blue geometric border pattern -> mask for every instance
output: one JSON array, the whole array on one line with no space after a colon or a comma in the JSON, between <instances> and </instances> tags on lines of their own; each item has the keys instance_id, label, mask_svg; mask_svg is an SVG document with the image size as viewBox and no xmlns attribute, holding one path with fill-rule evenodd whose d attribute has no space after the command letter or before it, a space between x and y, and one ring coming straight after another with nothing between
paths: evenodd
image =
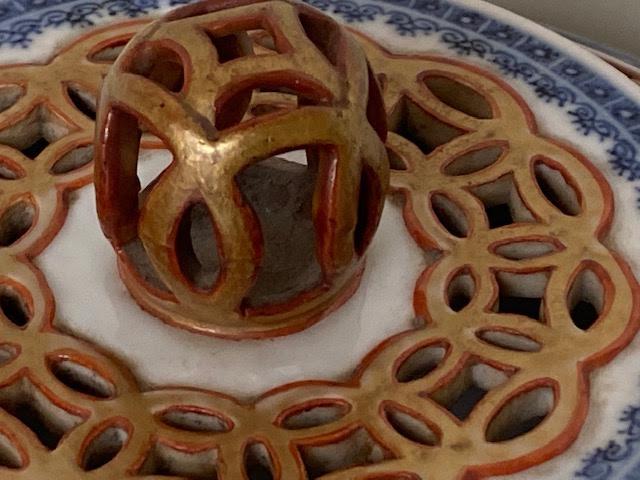
<instances>
[{"instance_id":1,"label":"blue geometric border pattern","mask_svg":"<svg viewBox=\"0 0 640 480\"><path fill-rule=\"evenodd\" d=\"M612 480L614 474L619 471L619 467L628 468L631 464L630 460L634 457L640 444L640 404L626 407L620 418L621 427L618 433L621 438L609 440L606 446L597 449L583 460L583 467L575 473L575 478L591 480ZM640 480L640 464L636 462L621 478L625 480Z\"/></svg>"},{"instance_id":2,"label":"blue geometric border pattern","mask_svg":"<svg viewBox=\"0 0 640 480\"><path fill-rule=\"evenodd\" d=\"M456 54L480 58L495 65L506 75L526 82L540 99L564 109L580 134L595 138L608 146L609 162L614 172L630 181L640 181L640 160L638 156L640 141L640 106L583 64L557 50L552 46L510 25L492 19L476 11L462 8L445 0L381 0L377 3L365 3L348 0L304 0L317 8L340 16L349 23L359 23L380 19L395 29L400 35L421 36L435 35ZM116 16L138 17L163 7L189 3L193 0L0 0L0 46L28 47L34 37L48 29L63 26L92 26L105 17ZM621 415L620 439L612 440L604 447L597 449L584 459L581 469L575 473L575 478L594 480L611 480L617 471L630 467L630 460L637 452L640 442L640 404L627 408ZM627 472L623 480L640 480L640 462Z\"/></svg>"},{"instance_id":3,"label":"blue geometric border pattern","mask_svg":"<svg viewBox=\"0 0 640 480\"><path fill-rule=\"evenodd\" d=\"M615 173L631 181L640 180L640 160L637 155L640 142L640 106L584 65L543 42L510 25L496 21L476 11L461 8L444 0L380 0L384 3L407 8L413 11L384 8L381 4L362 4L347 0L305 0L320 9L338 14L350 22L371 21L381 17L401 35L428 35L437 34L442 42L459 55L478 57L497 66L503 74L526 82L540 99L555 104L566 111L577 130L585 136L595 136L601 142L608 142L609 161ZM428 16L416 16L415 10Z\"/></svg>"},{"instance_id":4,"label":"blue geometric border pattern","mask_svg":"<svg viewBox=\"0 0 640 480\"><path fill-rule=\"evenodd\" d=\"M347 0L305 0L308 4L343 17L347 22L356 23L381 19L402 35L438 35L440 40L459 55L478 57L496 65L504 74L524 81L532 87L537 96L547 102L556 104L567 112L578 131L586 136L593 136L608 146L609 161L615 173L631 181L640 180L640 161L638 157L640 141L640 105L627 98L615 87L599 77L586 66L564 55L553 47L510 25L492 19L476 11L462 8L445 0L380 0L381 3L371 4ZM26 48L34 37L47 29L63 25L91 26L101 18L112 16L137 17L158 9L162 6L172 6L192 2L189 0L0 0L0 47L8 45ZM386 9L383 4L392 5Z\"/></svg>"}]
</instances>

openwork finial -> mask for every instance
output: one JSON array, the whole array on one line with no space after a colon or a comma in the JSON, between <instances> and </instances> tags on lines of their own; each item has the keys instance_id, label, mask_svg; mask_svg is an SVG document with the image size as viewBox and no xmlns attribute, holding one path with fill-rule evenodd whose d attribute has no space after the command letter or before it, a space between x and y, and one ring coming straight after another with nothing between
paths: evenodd
<instances>
[{"instance_id":1,"label":"openwork finial","mask_svg":"<svg viewBox=\"0 0 640 480\"><path fill-rule=\"evenodd\" d=\"M182 8L147 27L129 43L105 80L98 120L95 182L99 217L104 232L116 249L122 278L139 304L168 323L213 335L251 337L286 334L305 327L345 300L355 290L363 267L362 259L378 225L388 184L388 164L383 143L386 134L385 113L380 93L360 46L336 22L308 7L288 2L209 1ZM143 133L157 136L174 156L170 165L144 189L137 175L140 139Z\"/></svg>"}]
</instances>

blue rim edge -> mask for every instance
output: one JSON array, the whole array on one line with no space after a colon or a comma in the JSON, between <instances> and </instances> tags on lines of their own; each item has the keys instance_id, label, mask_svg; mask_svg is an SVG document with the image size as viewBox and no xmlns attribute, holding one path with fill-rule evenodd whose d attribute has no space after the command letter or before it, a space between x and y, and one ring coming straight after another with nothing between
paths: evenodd
<instances>
[{"instance_id":1,"label":"blue rim edge","mask_svg":"<svg viewBox=\"0 0 640 480\"><path fill-rule=\"evenodd\" d=\"M376 0L380 3L360 3L350 0L303 0L318 9L341 16L347 23L358 23L380 19L404 36L435 35L453 52L461 56L476 57L494 65L506 76L526 82L539 99L564 109L578 132L587 137L594 136L601 143L609 143L608 153L610 166L615 173L631 182L640 181L640 164L637 147L640 143L640 106L609 82L601 78L587 66L522 30L488 17L477 11L463 8L446 0ZM34 37L48 29L63 26L89 27L111 16L139 17L163 7L190 3L194 0L0 0L0 47L28 48ZM609 440L608 445L596 449L582 460L583 464L574 474L576 479L609 480L636 452L640 439L640 404L626 407L620 416L620 438ZM640 480L640 462L627 472L623 480ZM640 209L640 186L636 186L637 205Z\"/></svg>"},{"instance_id":2,"label":"blue rim edge","mask_svg":"<svg viewBox=\"0 0 640 480\"><path fill-rule=\"evenodd\" d=\"M438 34L440 40L454 52L462 56L475 56L497 66L505 76L525 81L539 98L563 109L569 116L577 131L586 136L595 136L601 143L610 142L608 152L610 165L614 172L632 182L640 180L640 162L638 155L640 140L640 105L580 62L563 54L552 46L514 27L490 18L476 11L462 8L445 0L379 0L378 4L357 3L351 0L304 0L315 7L341 16L349 23L372 21L380 18L402 35L409 36ZM34 37L48 28L66 25L75 26L92 26L99 19L111 16L138 17L165 6L172 6L189 3L193 0L6 0L0 1L0 46L28 47ZM383 7L381 3L409 9L428 16L417 16L407 11ZM640 208L640 187L635 187L638 194L638 208ZM510 51L499 48L507 47Z\"/></svg>"}]
</instances>

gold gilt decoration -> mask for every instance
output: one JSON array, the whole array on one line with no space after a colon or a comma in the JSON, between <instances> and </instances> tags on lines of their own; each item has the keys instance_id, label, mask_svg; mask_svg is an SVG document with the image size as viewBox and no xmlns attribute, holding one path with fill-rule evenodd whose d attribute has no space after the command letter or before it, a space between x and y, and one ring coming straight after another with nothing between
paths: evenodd
<instances>
[{"instance_id":1,"label":"gold gilt decoration","mask_svg":"<svg viewBox=\"0 0 640 480\"><path fill-rule=\"evenodd\" d=\"M98 211L103 230L118 253L121 277L141 306L171 324L212 335L243 337L291 333L318 319L321 314L346 300L361 272L362 258L378 224L388 183L388 164L383 142L386 135L385 114L378 86L356 41L333 20L306 6L280 2L205 2L179 9L145 29L129 43L105 80L97 129L96 184ZM290 294L263 287L261 277L274 286L274 273L283 268L284 261L267 267L270 252L264 223L272 221L266 214L263 225L241 191L239 176L252 166L275 155L305 148L311 181L315 181L311 213L316 237L302 242L316 246L311 255L319 264L317 279L306 290L292 284ZM206 262L197 260L197 245L180 232L183 216L190 215L194 204L199 205L213 221L219 259L216 278L203 279ZM142 129L154 132L174 155L173 163L142 193L137 175L138 147ZM298 100L294 108L280 108L247 117L253 92L283 93ZM267 54L255 54L247 31L259 30L272 38L274 49ZM150 263L159 278L151 281L139 265ZM146 259L138 261L130 251L146 252Z\"/></svg>"},{"instance_id":2,"label":"gold gilt decoration","mask_svg":"<svg viewBox=\"0 0 640 480\"><path fill-rule=\"evenodd\" d=\"M142 391L128 369L99 349L56 330L54 300L45 279L30 261L46 246L65 219L64 193L89 181L91 166L69 161L64 173L50 171L74 145L90 145L92 124L63 93L69 81L96 90L106 67L90 59L111 57L136 26L127 24L90 32L43 66L9 66L2 69L4 111L0 115L2 146L0 305L4 313L0 323L0 475L3 480L159 478L216 479L351 479L436 480L471 479L520 471L561 453L579 433L588 408L588 372L608 361L630 341L638 327L638 287L626 263L602 244L613 213L612 195L601 174L577 151L537 132L534 118L522 99L505 83L478 68L438 57L392 55L364 37L360 39L385 90L391 132L389 139L392 187L404 196L406 224L421 247L441 253L416 283L415 310L424 323L377 346L346 383L306 382L281 387L247 404L220 393L177 388ZM50 145L36 155L19 124L46 136ZM65 131L43 127L52 119L67 126Z\"/></svg>"}]
</instances>

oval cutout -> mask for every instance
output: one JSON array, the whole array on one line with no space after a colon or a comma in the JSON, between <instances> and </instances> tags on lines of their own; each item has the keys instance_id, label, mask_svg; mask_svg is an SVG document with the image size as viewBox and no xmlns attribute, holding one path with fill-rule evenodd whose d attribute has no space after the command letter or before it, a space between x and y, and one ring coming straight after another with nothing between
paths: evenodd
<instances>
[{"instance_id":1,"label":"oval cutout","mask_svg":"<svg viewBox=\"0 0 640 480\"><path fill-rule=\"evenodd\" d=\"M490 422L485 433L486 440L493 443L511 440L526 434L534 429L550 414L555 404L555 394L553 388L549 386L539 386L509 399L500 409Z\"/></svg>"},{"instance_id":2,"label":"oval cutout","mask_svg":"<svg viewBox=\"0 0 640 480\"><path fill-rule=\"evenodd\" d=\"M19 241L29 230L33 223L35 215L35 208L31 202L23 200L16 203L5 210L0 218L0 247L9 247Z\"/></svg>"},{"instance_id":3,"label":"oval cutout","mask_svg":"<svg viewBox=\"0 0 640 480\"><path fill-rule=\"evenodd\" d=\"M75 148L65 154L58 160L53 165L49 171L53 174L64 174L83 167L93 160L93 145L88 145Z\"/></svg>"},{"instance_id":4,"label":"oval cutout","mask_svg":"<svg viewBox=\"0 0 640 480\"><path fill-rule=\"evenodd\" d=\"M74 106L89 119L94 121L96 120L97 100L97 96L75 83L72 83L67 86L67 95Z\"/></svg>"},{"instance_id":5,"label":"oval cutout","mask_svg":"<svg viewBox=\"0 0 640 480\"><path fill-rule=\"evenodd\" d=\"M451 280L447 288L447 304L453 311L458 312L466 308L474 297L476 288L474 277L468 269L462 269L457 272Z\"/></svg>"},{"instance_id":6,"label":"oval cutout","mask_svg":"<svg viewBox=\"0 0 640 480\"><path fill-rule=\"evenodd\" d=\"M599 276L591 268L583 268L574 279L569 291L567 299L567 303L571 318L575 326L580 329L585 331L592 327L598 320L604 308L605 298L605 289Z\"/></svg>"},{"instance_id":7,"label":"oval cutout","mask_svg":"<svg viewBox=\"0 0 640 480\"><path fill-rule=\"evenodd\" d=\"M319 292L324 281L317 249L318 239L314 217L314 189L317 184L319 164L330 165L336 154L333 147L309 145L301 147L255 163L245 168L235 176L236 183L247 205L251 210L260 229L262 240L262 255L253 285L243 300L242 309L248 315L270 315L277 312L280 307L295 302L308 292ZM359 233L369 235L363 225ZM358 208L354 202L353 209Z\"/></svg>"},{"instance_id":8,"label":"oval cutout","mask_svg":"<svg viewBox=\"0 0 640 480\"><path fill-rule=\"evenodd\" d=\"M182 59L178 53L164 44L160 44L152 42L147 42L138 46L136 51L129 57L127 57L127 66L125 70L138 75L145 77L173 93L178 93L183 89L185 78L184 67Z\"/></svg>"},{"instance_id":9,"label":"oval cutout","mask_svg":"<svg viewBox=\"0 0 640 480\"><path fill-rule=\"evenodd\" d=\"M11 469L20 469L24 467L26 463L26 459L21 450L21 448L17 447L11 439L0 430L0 467Z\"/></svg>"},{"instance_id":10,"label":"oval cutout","mask_svg":"<svg viewBox=\"0 0 640 480\"><path fill-rule=\"evenodd\" d=\"M485 342L503 349L522 352L535 352L540 351L541 345L536 341L524 335L518 333L500 330L494 330L486 329L477 333L478 337Z\"/></svg>"},{"instance_id":11,"label":"oval cutout","mask_svg":"<svg viewBox=\"0 0 640 480\"><path fill-rule=\"evenodd\" d=\"M248 480L273 480L275 477L275 471L270 453L264 444L260 442L252 442L245 448L244 455L244 467L246 478Z\"/></svg>"},{"instance_id":12,"label":"oval cutout","mask_svg":"<svg viewBox=\"0 0 640 480\"><path fill-rule=\"evenodd\" d=\"M0 367L6 365L17 357L20 351L20 348L14 345L6 343L8 344L0 344Z\"/></svg>"},{"instance_id":13,"label":"oval cutout","mask_svg":"<svg viewBox=\"0 0 640 480\"><path fill-rule=\"evenodd\" d=\"M386 405L384 408L384 413L387 420L394 430L403 437L411 441L422 445L431 446L437 446L440 442L439 435L415 413L410 414L392 405Z\"/></svg>"},{"instance_id":14,"label":"oval cutout","mask_svg":"<svg viewBox=\"0 0 640 480\"><path fill-rule=\"evenodd\" d=\"M407 141L411 143L426 155L432 152L439 147L466 133L466 131L454 126L426 109L408 96L402 96L393 108L388 117L388 130L402 137Z\"/></svg>"},{"instance_id":15,"label":"oval cutout","mask_svg":"<svg viewBox=\"0 0 640 480\"><path fill-rule=\"evenodd\" d=\"M444 195L437 193L431 196L431 204L432 210L441 225L452 235L459 238L466 238L468 235L469 227L466 215L462 209L455 203Z\"/></svg>"},{"instance_id":16,"label":"oval cutout","mask_svg":"<svg viewBox=\"0 0 640 480\"><path fill-rule=\"evenodd\" d=\"M271 114L289 111L295 108L316 105L328 105L333 101L332 93L320 84L302 76L296 76L285 79L272 75L263 75L248 83L239 84L227 90L215 100L215 127L219 130L230 129L252 118L246 115L251 112L251 101L264 105L257 113L266 114L264 104L279 107L275 109L266 108Z\"/></svg>"},{"instance_id":17,"label":"oval cutout","mask_svg":"<svg viewBox=\"0 0 640 480\"><path fill-rule=\"evenodd\" d=\"M121 38L107 44L103 46L97 50L92 52L88 56L89 60L94 62L107 63L111 63L115 61L118 57L128 42L129 42L130 38Z\"/></svg>"},{"instance_id":18,"label":"oval cutout","mask_svg":"<svg viewBox=\"0 0 640 480\"><path fill-rule=\"evenodd\" d=\"M380 86L375 75L372 70L368 62L367 61L368 81L368 99L366 109L366 114L370 125L376 132L382 141L386 143L387 135L387 127L386 110Z\"/></svg>"},{"instance_id":19,"label":"oval cutout","mask_svg":"<svg viewBox=\"0 0 640 480\"><path fill-rule=\"evenodd\" d=\"M360 180L359 191L357 215L357 219L353 235L354 249L359 256L363 255L373 238L380 218L380 213L383 207L384 196L380 180L371 167L365 164L362 169Z\"/></svg>"},{"instance_id":20,"label":"oval cutout","mask_svg":"<svg viewBox=\"0 0 640 480\"><path fill-rule=\"evenodd\" d=\"M447 346L440 344L432 344L417 349L407 356L398 367L395 374L396 379L401 383L411 382L423 378L437 367L441 363L445 356L447 351Z\"/></svg>"},{"instance_id":21,"label":"oval cutout","mask_svg":"<svg viewBox=\"0 0 640 480\"><path fill-rule=\"evenodd\" d=\"M341 55L341 50L344 46L344 42L342 36L342 30L334 20L326 16L317 14L314 10L306 10L299 13L299 21L307 37L316 47L321 54L334 66L338 66Z\"/></svg>"},{"instance_id":22,"label":"oval cutout","mask_svg":"<svg viewBox=\"0 0 640 480\"><path fill-rule=\"evenodd\" d=\"M15 104L23 96L25 92L24 88L18 85L5 85L0 87L0 113L6 110Z\"/></svg>"},{"instance_id":23,"label":"oval cutout","mask_svg":"<svg viewBox=\"0 0 640 480\"><path fill-rule=\"evenodd\" d=\"M91 471L96 470L104 466L113 460L128 442L130 434L130 426L123 426L124 420L119 420L109 424L96 434L93 437L86 447L81 457L81 466L84 471Z\"/></svg>"},{"instance_id":24,"label":"oval cutout","mask_svg":"<svg viewBox=\"0 0 640 480\"><path fill-rule=\"evenodd\" d=\"M203 291L208 291L213 288L219 275L220 267L220 258L218 253L217 238L213 220L209 210L205 203L201 201L190 204L183 213L178 226L175 242L177 260L183 275L194 287Z\"/></svg>"},{"instance_id":25,"label":"oval cutout","mask_svg":"<svg viewBox=\"0 0 640 480\"><path fill-rule=\"evenodd\" d=\"M233 422L216 412L195 406L176 406L168 409L159 414L158 418L164 423L169 426L181 430L195 432L218 433L231 431L233 427Z\"/></svg>"},{"instance_id":26,"label":"oval cutout","mask_svg":"<svg viewBox=\"0 0 640 480\"><path fill-rule=\"evenodd\" d=\"M387 154L389 162L390 170L405 171L409 168L402 157L391 148L387 147Z\"/></svg>"},{"instance_id":27,"label":"oval cutout","mask_svg":"<svg viewBox=\"0 0 640 480\"><path fill-rule=\"evenodd\" d=\"M494 164L504 153L506 149L504 145L496 145L492 146L488 146L465 153L455 158L444 166L444 171L447 175L456 176L465 175L478 172Z\"/></svg>"},{"instance_id":28,"label":"oval cutout","mask_svg":"<svg viewBox=\"0 0 640 480\"><path fill-rule=\"evenodd\" d=\"M313 405L305 404L293 407L286 411L277 422L285 429L294 430L311 428L335 422L348 414L351 408L349 404L341 400L324 399L311 404Z\"/></svg>"},{"instance_id":29,"label":"oval cutout","mask_svg":"<svg viewBox=\"0 0 640 480\"><path fill-rule=\"evenodd\" d=\"M448 77L440 75L425 75L423 80L428 89L441 101L448 106L454 109L476 118L483 119L488 119L493 118L493 112L490 104L483 95L470 87Z\"/></svg>"},{"instance_id":30,"label":"oval cutout","mask_svg":"<svg viewBox=\"0 0 640 480\"><path fill-rule=\"evenodd\" d=\"M31 317L31 313L27 303L18 293L17 290L10 286L6 285L0 285L0 311L5 317L7 319L16 326L22 328L26 326Z\"/></svg>"},{"instance_id":31,"label":"oval cutout","mask_svg":"<svg viewBox=\"0 0 640 480\"><path fill-rule=\"evenodd\" d=\"M553 168L542 160L538 160L534 165L534 172L536 181L542 193L547 200L565 215L574 216L580 214L582 210L580 197L578 193L560 170Z\"/></svg>"},{"instance_id":32,"label":"oval cutout","mask_svg":"<svg viewBox=\"0 0 640 480\"><path fill-rule=\"evenodd\" d=\"M0 179L5 180L15 180L19 178L23 178L25 175L25 171L18 165L8 159L0 158Z\"/></svg>"},{"instance_id":33,"label":"oval cutout","mask_svg":"<svg viewBox=\"0 0 640 480\"><path fill-rule=\"evenodd\" d=\"M501 244L493 248L494 253L501 257L512 260L520 260L537 258L560 251L561 249L555 242L539 240L519 240Z\"/></svg>"},{"instance_id":34,"label":"oval cutout","mask_svg":"<svg viewBox=\"0 0 640 480\"><path fill-rule=\"evenodd\" d=\"M77 392L99 399L106 399L113 398L116 393L116 387L102 375L95 370L72 359L65 355L61 355L57 357L53 356L48 359L48 366L52 373L58 380L69 388Z\"/></svg>"}]
</instances>

